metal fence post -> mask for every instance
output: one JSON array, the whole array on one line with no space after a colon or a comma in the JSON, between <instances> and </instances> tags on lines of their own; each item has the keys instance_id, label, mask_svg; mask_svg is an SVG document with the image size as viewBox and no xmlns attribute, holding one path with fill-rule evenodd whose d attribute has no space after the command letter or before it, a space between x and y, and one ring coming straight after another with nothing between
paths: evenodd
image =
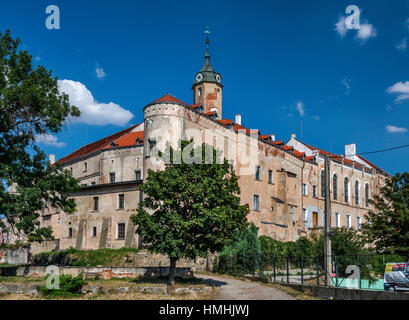
<instances>
[{"instance_id":1,"label":"metal fence post","mask_svg":"<svg viewBox=\"0 0 409 320\"><path fill-rule=\"evenodd\" d=\"M335 263L336 279L336 287L340 286L339 285L338 278L338 269L337 256L335 256Z\"/></svg>"},{"instance_id":2,"label":"metal fence post","mask_svg":"<svg viewBox=\"0 0 409 320\"><path fill-rule=\"evenodd\" d=\"M287 255L287 283L289 283L289 258Z\"/></svg>"},{"instance_id":3,"label":"metal fence post","mask_svg":"<svg viewBox=\"0 0 409 320\"><path fill-rule=\"evenodd\" d=\"M317 286L318 286L320 285L319 280L319 258L317 255L316 260L316 264L317 280Z\"/></svg>"},{"instance_id":4,"label":"metal fence post","mask_svg":"<svg viewBox=\"0 0 409 320\"><path fill-rule=\"evenodd\" d=\"M273 259L274 273L274 282L276 282L276 255L274 252Z\"/></svg>"},{"instance_id":5,"label":"metal fence post","mask_svg":"<svg viewBox=\"0 0 409 320\"><path fill-rule=\"evenodd\" d=\"M303 286L304 282L303 267L303 256L301 256L301 262L300 260L301 265L300 263L301 269L301 283Z\"/></svg>"}]
</instances>

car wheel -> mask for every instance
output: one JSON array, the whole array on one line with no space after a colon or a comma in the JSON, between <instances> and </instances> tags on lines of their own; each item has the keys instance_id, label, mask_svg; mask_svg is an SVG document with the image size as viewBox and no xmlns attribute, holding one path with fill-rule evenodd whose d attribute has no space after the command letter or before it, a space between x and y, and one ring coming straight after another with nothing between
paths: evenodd
<instances>
[{"instance_id":1,"label":"car wheel","mask_svg":"<svg viewBox=\"0 0 409 320\"><path fill-rule=\"evenodd\" d=\"M389 290L387 291L394 292L396 291L396 288L394 287L389 287Z\"/></svg>"}]
</instances>

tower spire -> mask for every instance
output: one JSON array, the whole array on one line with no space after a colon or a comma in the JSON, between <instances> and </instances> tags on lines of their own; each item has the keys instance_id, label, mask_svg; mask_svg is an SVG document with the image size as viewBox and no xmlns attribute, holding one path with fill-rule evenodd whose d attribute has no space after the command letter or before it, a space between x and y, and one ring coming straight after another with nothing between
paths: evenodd
<instances>
[{"instance_id":1,"label":"tower spire","mask_svg":"<svg viewBox=\"0 0 409 320\"><path fill-rule=\"evenodd\" d=\"M207 70L211 70L212 68L210 64L209 44L210 42L209 37L210 31L208 26L207 26L205 31L204 32L206 35L206 51L205 60L205 64L202 70L202 71Z\"/></svg>"}]
</instances>

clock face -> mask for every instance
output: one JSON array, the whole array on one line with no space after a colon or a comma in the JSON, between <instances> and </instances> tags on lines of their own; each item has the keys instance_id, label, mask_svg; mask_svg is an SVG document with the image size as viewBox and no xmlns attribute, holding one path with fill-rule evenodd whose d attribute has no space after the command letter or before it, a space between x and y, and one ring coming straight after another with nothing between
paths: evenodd
<instances>
[{"instance_id":1,"label":"clock face","mask_svg":"<svg viewBox=\"0 0 409 320\"><path fill-rule=\"evenodd\" d=\"M216 80L219 84L221 82L221 78L220 74L217 74L216 76Z\"/></svg>"},{"instance_id":2,"label":"clock face","mask_svg":"<svg viewBox=\"0 0 409 320\"><path fill-rule=\"evenodd\" d=\"M203 75L200 73L199 72L196 76L196 81L198 81L198 82L202 80L203 79Z\"/></svg>"}]
</instances>

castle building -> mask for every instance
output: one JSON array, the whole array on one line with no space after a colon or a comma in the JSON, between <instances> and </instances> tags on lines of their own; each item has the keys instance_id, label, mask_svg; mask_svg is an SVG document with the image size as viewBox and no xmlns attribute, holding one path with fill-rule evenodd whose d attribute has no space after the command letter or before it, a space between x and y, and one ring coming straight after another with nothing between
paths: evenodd
<instances>
[{"instance_id":1,"label":"castle building","mask_svg":"<svg viewBox=\"0 0 409 320\"><path fill-rule=\"evenodd\" d=\"M259 231L259 235L266 235L281 241L294 241L301 237L307 237L324 226L324 201L325 193L324 158L329 153L298 140L294 134L288 142L277 141L274 134L262 135L258 130L246 129L239 114L233 119L222 118L222 78L211 65L207 39L204 67L195 75L193 86L193 105L183 102L168 94L145 106L143 110L144 118L143 122L87 145L57 161L82 183L81 191L71 196L76 199L77 213L68 214L52 208L44 208L41 214L42 227L52 226L55 238L60 239L60 248L94 249L105 248L138 247L141 242L130 219L143 196L139 189L147 175L148 169L159 170L164 167L152 155L153 151L168 142L175 148L182 137L195 137L195 143L205 142L221 149L239 178L241 203L250 205L249 222L254 222ZM357 153L356 144L345 146L345 156L332 155L330 167L331 179L330 193L332 212L331 227L346 227L359 229L363 222L365 213L372 208L368 200L375 194L379 194L379 189L390 175Z\"/></svg>"}]
</instances>

